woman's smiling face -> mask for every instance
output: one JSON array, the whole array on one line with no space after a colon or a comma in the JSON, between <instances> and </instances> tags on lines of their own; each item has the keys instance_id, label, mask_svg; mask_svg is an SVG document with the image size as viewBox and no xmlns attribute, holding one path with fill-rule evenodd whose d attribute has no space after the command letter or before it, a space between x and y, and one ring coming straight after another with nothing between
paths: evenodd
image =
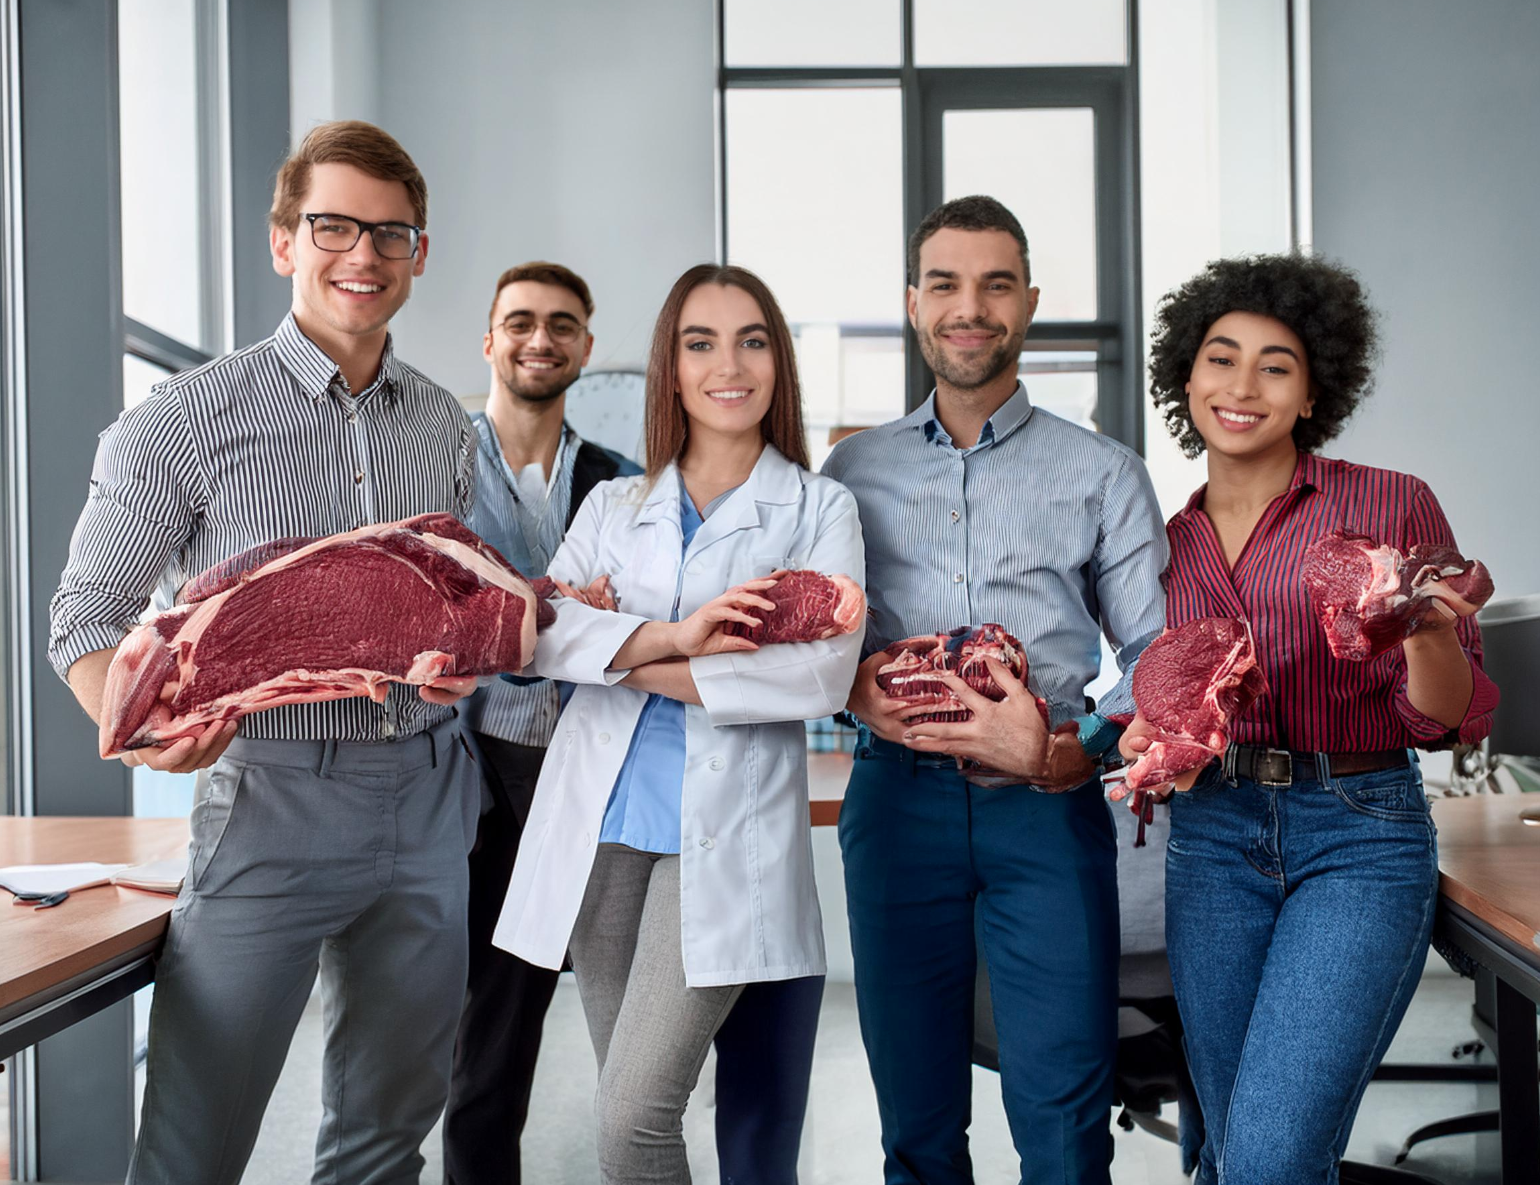
<instances>
[{"instance_id":1,"label":"woman's smiling face","mask_svg":"<svg viewBox=\"0 0 1540 1185\"><path fill-rule=\"evenodd\" d=\"M1192 421L1210 451L1237 458L1261 455L1285 446L1293 448L1292 433L1297 418L1309 416L1314 399L1310 387L1308 361L1303 343L1291 329L1276 319L1253 313L1230 312L1210 326L1194 360L1186 389Z\"/></svg>"},{"instance_id":2,"label":"woman's smiling face","mask_svg":"<svg viewBox=\"0 0 1540 1185\"><path fill-rule=\"evenodd\" d=\"M770 408L776 381L775 365L766 318L754 297L737 286L705 283L691 291L681 307L676 366L678 392L693 431L698 426L727 436L757 428Z\"/></svg>"}]
</instances>

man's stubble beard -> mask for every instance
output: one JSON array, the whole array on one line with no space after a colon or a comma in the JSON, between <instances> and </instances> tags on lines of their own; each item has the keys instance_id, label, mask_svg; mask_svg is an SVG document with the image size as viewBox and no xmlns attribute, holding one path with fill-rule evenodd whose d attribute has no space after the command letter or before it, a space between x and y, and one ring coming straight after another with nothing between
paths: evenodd
<instances>
[{"instance_id":1,"label":"man's stubble beard","mask_svg":"<svg viewBox=\"0 0 1540 1185\"><path fill-rule=\"evenodd\" d=\"M917 330L917 336L922 356L937 379L959 390L974 390L987 385L1004 373L1017 365L1024 341L1026 331L1025 326L996 347L984 360L971 364L955 360L946 353L928 329Z\"/></svg>"},{"instance_id":2,"label":"man's stubble beard","mask_svg":"<svg viewBox=\"0 0 1540 1185\"><path fill-rule=\"evenodd\" d=\"M580 372L552 390L533 390L521 389L520 385L499 367L498 372L498 382L514 400L534 404L544 404L560 398L580 376Z\"/></svg>"}]
</instances>

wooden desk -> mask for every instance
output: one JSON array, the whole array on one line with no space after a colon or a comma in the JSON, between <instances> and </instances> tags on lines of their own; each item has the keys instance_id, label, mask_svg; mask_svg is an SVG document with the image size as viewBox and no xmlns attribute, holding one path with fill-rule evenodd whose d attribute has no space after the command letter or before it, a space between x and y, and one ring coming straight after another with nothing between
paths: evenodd
<instances>
[{"instance_id":1,"label":"wooden desk","mask_svg":"<svg viewBox=\"0 0 1540 1185\"><path fill-rule=\"evenodd\" d=\"M174 897L108 885L78 891L58 907L42 910L0 902L0 1058L7 1057L148 984L153 977L152 958L163 938ZM136 864L173 857L186 850L188 825L181 819L86 818L5 818L0 818L0 865L89 861Z\"/></svg>"},{"instance_id":2,"label":"wooden desk","mask_svg":"<svg viewBox=\"0 0 1540 1185\"><path fill-rule=\"evenodd\" d=\"M1540 1004L1540 826L1525 825L1520 812L1540 810L1540 795L1481 795L1467 798L1434 800L1433 813L1439 832L1440 898L1435 930L1439 937L1494 974L1497 994L1496 1018L1502 1177L1503 1185L1540 1184L1540 1060L1537 1056L1536 1004Z\"/></svg>"},{"instance_id":3,"label":"wooden desk","mask_svg":"<svg viewBox=\"0 0 1540 1185\"><path fill-rule=\"evenodd\" d=\"M830 752L808 754L808 766L811 819L813 826L837 826L841 806L853 763L852 755L845 753Z\"/></svg>"}]
</instances>

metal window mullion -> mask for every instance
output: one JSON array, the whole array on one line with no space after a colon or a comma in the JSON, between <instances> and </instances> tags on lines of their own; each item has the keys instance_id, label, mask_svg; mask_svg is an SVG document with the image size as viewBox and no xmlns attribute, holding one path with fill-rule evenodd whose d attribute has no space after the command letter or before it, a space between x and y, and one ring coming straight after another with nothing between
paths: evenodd
<instances>
[{"instance_id":1,"label":"metal window mullion","mask_svg":"<svg viewBox=\"0 0 1540 1185\"><path fill-rule=\"evenodd\" d=\"M183 342L133 318L124 317L124 352L144 360L163 369L177 371L201 365L212 360L212 354Z\"/></svg>"}]
</instances>

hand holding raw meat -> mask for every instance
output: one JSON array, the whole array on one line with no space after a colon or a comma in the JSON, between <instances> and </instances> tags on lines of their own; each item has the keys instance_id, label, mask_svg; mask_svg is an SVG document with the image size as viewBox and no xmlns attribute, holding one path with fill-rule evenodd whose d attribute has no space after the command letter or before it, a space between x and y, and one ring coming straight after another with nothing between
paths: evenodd
<instances>
[{"instance_id":1,"label":"hand holding raw meat","mask_svg":"<svg viewBox=\"0 0 1540 1185\"><path fill-rule=\"evenodd\" d=\"M761 625L752 628L736 622L727 624L728 632L749 638L761 644L816 641L854 632L866 614L866 599L860 587L846 575L829 575L807 570L778 570L767 577L775 582L763 593L772 604Z\"/></svg>"},{"instance_id":2,"label":"hand holding raw meat","mask_svg":"<svg viewBox=\"0 0 1540 1185\"><path fill-rule=\"evenodd\" d=\"M1449 628L1455 618L1474 614L1493 594L1492 579L1482 563L1465 559L1449 546L1416 545L1404 556L1394 547L1376 544L1370 537L1337 531L1313 542L1304 555L1303 580L1334 657L1363 662L1395 647L1416 632Z\"/></svg>"},{"instance_id":3,"label":"hand holding raw meat","mask_svg":"<svg viewBox=\"0 0 1540 1185\"><path fill-rule=\"evenodd\" d=\"M672 634L674 650L685 657L700 657L713 654L756 650L759 644L744 634L734 634L731 627L736 624L757 628L763 622L751 612L773 611L776 604L764 595L775 583L771 580L764 579L746 582L719 595L678 623Z\"/></svg>"},{"instance_id":4,"label":"hand holding raw meat","mask_svg":"<svg viewBox=\"0 0 1540 1185\"><path fill-rule=\"evenodd\" d=\"M1133 679L1133 694L1143 726L1125 739L1125 755L1131 752L1136 741L1148 739L1124 781L1128 790L1163 786L1183 775L1199 770L1226 751L1232 724L1268 687L1257 660L1249 623L1237 618L1197 618L1165 631L1140 655Z\"/></svg>"},{"instance_id":5,"label":"hand holding raw meat","mask_svg":"<svg viewBox=\"0 0 1540 1185\"><path fill-rule=\"evenodd\" d=\"M208 730L270 706L362 696L383 701L391 681L438 689L423 698L448 703L464 694L477 675L520 670L533 648L537 620L551 611L500 555L451 516L436 513L310 541L288 540L254 549L192 580L183 594L204 598L169 610L136 629L120 644L109 668L102 703L100 745L104 758L141 748L167 749L187 737L210 743Z\"/></svg>"}]
</instances>

